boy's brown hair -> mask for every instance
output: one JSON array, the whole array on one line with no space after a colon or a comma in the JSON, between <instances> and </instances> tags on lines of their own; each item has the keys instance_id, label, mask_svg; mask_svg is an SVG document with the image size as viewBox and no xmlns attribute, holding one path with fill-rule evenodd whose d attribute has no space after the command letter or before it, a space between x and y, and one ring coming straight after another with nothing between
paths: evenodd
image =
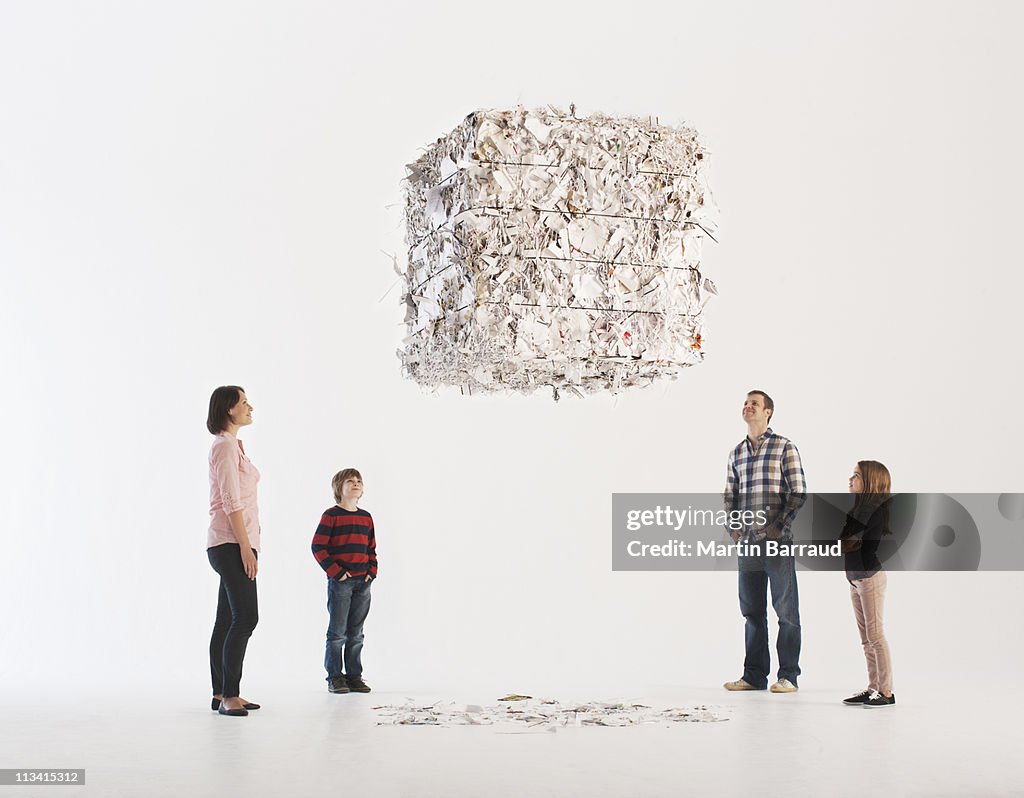
<instances>
[{"instance_id":1,"label":"boy's brown hair","mask_svg":"<svg viewBox=\"0 0 1024 798\"><path fill-rule=\"evenodd\" d=\"M358 478L362 481L362 476L358 470L354 468L345 468L335 474L332 480L332 487L335 499L338 504L343 500L342 492L342 486L347 479L354 478Z\"/></svg>"}]
</instances>

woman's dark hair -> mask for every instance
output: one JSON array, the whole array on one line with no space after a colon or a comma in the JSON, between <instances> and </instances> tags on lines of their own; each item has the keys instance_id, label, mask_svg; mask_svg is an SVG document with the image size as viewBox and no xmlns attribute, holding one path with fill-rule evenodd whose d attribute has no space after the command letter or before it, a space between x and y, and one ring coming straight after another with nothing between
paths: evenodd
<instances>
[{"instance_id":1,"label":"woman's dark hair","mask_svg":"<svg viewBox=\"0 0 1024 798\"><path fill-rule=\"evenodd\" d=\"M239 401L244 389L238 386L222 386L215 389L210 398L207 427L210 433L215 435L225 430L230 420L229 412Z\"/></svg>"}]
</instances>

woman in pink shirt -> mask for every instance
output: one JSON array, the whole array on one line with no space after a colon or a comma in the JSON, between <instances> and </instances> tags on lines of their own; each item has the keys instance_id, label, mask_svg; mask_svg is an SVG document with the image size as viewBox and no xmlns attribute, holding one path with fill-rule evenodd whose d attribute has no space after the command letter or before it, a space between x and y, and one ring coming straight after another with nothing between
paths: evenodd
<instances>
[{"instance_id":1,"label":"woman in pink shirt","mask_svg":"<svg viewBox=\"0 0 1024 798\"><path fill-rule=\"evenodd\" d=\"M214 391L210 399L207 428L215 437L209 457L211 523L208 530L207 551L210 563L221 578L216 619L210 645L210 659L213 690L212 708L224 715L243 716L260 706L239 697L243 659L249 638L258 621L256 577L258 568L257 555L260 544L260 529L257 507L257 484L261 475L245 454L242 442L236 437L239 429L252 423L252 409L243 389L237 386L221 386Z\"/></svg>"}]
</instances>

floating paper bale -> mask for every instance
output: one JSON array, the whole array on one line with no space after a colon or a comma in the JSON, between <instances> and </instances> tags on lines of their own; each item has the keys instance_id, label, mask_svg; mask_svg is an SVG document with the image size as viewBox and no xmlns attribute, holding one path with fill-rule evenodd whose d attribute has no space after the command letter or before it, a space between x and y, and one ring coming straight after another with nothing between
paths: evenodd
<instances>
[{"instance_id":1,"label":"floating paper bale","mask_svg":"<svg viewBox=\"0 0 1024 798\"><path fill-rule=\"evenodd\" d=\"M476 112L407 167L406 206L408 257L405 292L407 335L399 352L405 374L424 386L457 385L469 392L508 390L528 392L544 386L580 393L606 389L614 392L678 373L703 359L702 311L715 286L700 273L701 245L714 229L712 200L704 178L708 157L696 132L686 127L669 127L643 120L595 115L585 119L553 109Z\"/></svg>"}]
</instances>

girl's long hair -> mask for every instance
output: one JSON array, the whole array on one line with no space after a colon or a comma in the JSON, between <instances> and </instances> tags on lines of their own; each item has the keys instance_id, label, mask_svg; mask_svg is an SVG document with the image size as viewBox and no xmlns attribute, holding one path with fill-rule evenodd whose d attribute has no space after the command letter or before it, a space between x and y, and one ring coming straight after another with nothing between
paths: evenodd
<instances>
[{"instance_id":1,"label":"girl's long hair","mask_svg":"<svg viewBox=\"0 0 1024 798\"><path fill-rule=\"evenodd\" d=\"M855 496L853 511L854 516L861 519L865 522L876 510L881 509L883 514L883 534L891 535L892 531L889 526L889 501L891 497L891 476L886 466L878 461L864 460L857 463L861 473L864 490Z\"/></svg>"}]
</instances>

